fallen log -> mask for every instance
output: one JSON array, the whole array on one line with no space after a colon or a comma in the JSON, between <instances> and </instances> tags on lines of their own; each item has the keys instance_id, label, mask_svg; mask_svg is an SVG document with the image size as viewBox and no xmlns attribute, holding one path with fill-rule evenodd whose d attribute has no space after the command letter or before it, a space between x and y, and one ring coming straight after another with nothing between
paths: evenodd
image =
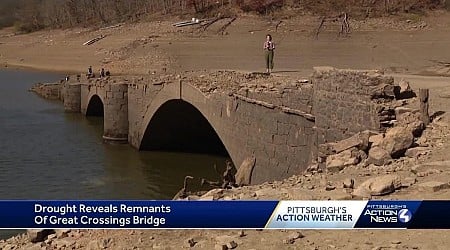
<instances>
[{"instance_id":1,"label":"fallen log","mask_svg":"<svg viewBox=\"0 0 450 250\"><path fill-rule=\"evenodd\" d=\"M213 24L220 20L227 18L225 17L219 17L217 18L216 18L202 25L199 29L202 29L202 31L207 31L205 30L209 28L207 27L209 27Z\"/></svg>"},{"instance_id":2,"label":"fallen log","mask_svg":"<svg viewBox=\"0 0 450 250\"><path fill-rule=\"evenodd\" d=\"M102 35L100 36L95 38L87 41L88 42L83 43L84 46L89 45L91 45L95 43L100 40L101 40L106 37L106 35Z\"/></svg>"}]
</instances>

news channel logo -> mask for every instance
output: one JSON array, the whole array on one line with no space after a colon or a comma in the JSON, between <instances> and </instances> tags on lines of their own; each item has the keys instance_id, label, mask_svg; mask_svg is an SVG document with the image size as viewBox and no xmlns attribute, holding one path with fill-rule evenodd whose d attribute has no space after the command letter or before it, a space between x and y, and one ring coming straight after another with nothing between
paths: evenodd
<instances>
[{"instance_id":1,"label":"news channel logo","mask_svg":"<svg viewBox=\"0 0 450 250\"><path fill-rule=\"evenodd\" d=\"M370 223L406 223L410 222L412 218L412 214L410 210L405 207L407 206L394 207L386 206L370 206L364 211L364 216L369 216L370 220L369 219Z\"/></svg>"},{"instance_id":2,"label":"news channel logo","mask_svg":"<svg viewBox=\"0 0 450 250\"><path fill-rule=\"evenodd\" d=\"M398 220L403 223L408 223L411 219L412 217L412 213L407 209L401 209L398 213Z\"/></svg>"}]
</instances>

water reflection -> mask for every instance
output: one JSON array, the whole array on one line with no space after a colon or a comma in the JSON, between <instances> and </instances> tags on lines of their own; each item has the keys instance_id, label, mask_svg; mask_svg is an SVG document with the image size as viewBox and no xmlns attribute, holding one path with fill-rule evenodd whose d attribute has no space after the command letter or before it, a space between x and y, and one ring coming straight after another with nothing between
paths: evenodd
<instances>
[{"instance_id":1,"label":"water reflection","mask_svg":"<svg viewBox=\"0 0 450 250\"><path fill-rule=\"evenodd\" d=\"M159 152L140 152L127 145L114 145L104 144L102 140L103 122L102 117L85 117L80 114L65 113L61 103L43 99L28 91L34 82L47 82L59 80L61 76L47 73L0 70L0 199L170 199L181 188L185 175L196 176L194 188L199 189L200 177L217 180L219 176L212 167L216 164L220 170L225 168L225 158L215 156ZM0 238L5 237L9 232L0 232Z\"/></svg>"}]
</instances>

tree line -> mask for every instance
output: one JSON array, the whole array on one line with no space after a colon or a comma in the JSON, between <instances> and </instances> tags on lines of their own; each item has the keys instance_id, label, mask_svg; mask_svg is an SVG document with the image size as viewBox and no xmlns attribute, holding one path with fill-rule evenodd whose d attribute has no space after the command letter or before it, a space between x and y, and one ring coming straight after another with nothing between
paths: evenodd
<instances>
[{"instance_id":1,"label":"tree line","mask_svg":"<svg viewBox=\"0 0 450 250\"><path fill-rule=\"evenodd\" d=\"M61 28L81 26L103 25L126 21L135 21L152 14L173 15L195 14L204 16L215 15L221 11L225 13L253 12L264 15L271 14L276 15L278 9L289 8L320 15L331 15L340 12L347 12L351 15L363 17L376 16L398 12L422 11L427 9L440 8L444 7L448 4L446 0L0 0L0 27L15 25L19 31L32 31L48 27L53 28Z\"/></svg>"}]
</instances>

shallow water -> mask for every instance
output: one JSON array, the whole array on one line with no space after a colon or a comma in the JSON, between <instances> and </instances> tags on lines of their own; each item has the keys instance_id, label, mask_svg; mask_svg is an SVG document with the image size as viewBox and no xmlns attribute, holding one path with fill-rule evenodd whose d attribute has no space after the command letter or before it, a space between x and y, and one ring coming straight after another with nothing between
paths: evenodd
<instances>
[{"instance_id":1,"label":"shallow water","mask_svg":"<svg viewBox=\"0 0 450 250\"><path fill-rule=\"evenodd\" d=\"M201 178L218 179L218 175L212 166L217 165L219 169L224 168L226 157L168 152L140 152L127 145L114 145L104 144L102 140L103 117L85 117L80 114L69 114L64 112L61 102L44 100L28 90L35 82L49 82L57 80L62 76L46 73L9 70L0 70L0 199L170 199L181 187L185 175L197 177L196 186ZM16 232L4 231L0 233L0 238L5 238Z\"/></svg>"}]
</instances>

